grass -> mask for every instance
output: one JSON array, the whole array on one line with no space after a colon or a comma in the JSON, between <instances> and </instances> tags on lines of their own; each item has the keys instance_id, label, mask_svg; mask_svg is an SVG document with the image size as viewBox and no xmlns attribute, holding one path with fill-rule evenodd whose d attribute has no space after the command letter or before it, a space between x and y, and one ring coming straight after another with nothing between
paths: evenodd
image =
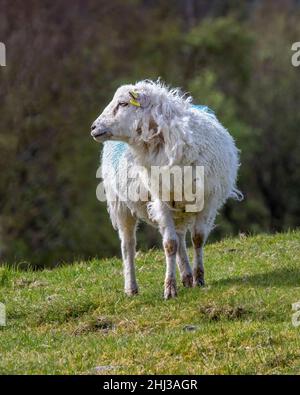
<instances>
[{"instance_id":1,"label":"grass","mask_svg":"<svg viewBox=\"0 0 300 395\"><path fill-rule=\"evenodd\" d=\"M5 374L219 374L294 374L300 373L300 328L292 325L292 312L291 304L300 300L300 265L299 261L300 231L270 236L263 235L226 240L206 247L205 255L207 287L203 288L187 289L180 287L177 299L163 301L164 258L162 252L156 250L139 254L137 258L137 274L141 292L139 296L131 298L123 296L122 266L120 259L95 260L38 272L27 272L0 267L0 301L6 303L7 315L7 325L0 328L0 373Z\"/></svg>"}]
</instances>

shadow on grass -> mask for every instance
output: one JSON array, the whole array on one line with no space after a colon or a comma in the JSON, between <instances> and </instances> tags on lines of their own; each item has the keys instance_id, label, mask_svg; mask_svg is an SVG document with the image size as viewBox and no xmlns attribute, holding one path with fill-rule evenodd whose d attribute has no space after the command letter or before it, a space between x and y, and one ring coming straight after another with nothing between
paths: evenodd
<instances>
[{"instance_id":1,"label":"shadow on grass","mask_svg":"<svg viewBox=\"0 0 300 395\"><path fill-rule=\"evenodd\" d=\"M225 278L211 282L211 285L249 285L260 287L270 286L285 287L292 287L296 286L300 287L300 266L299 269L288 269L284 268L278 269L268 272L242 276L235 277Z\"/></svg>"}]
</instances>

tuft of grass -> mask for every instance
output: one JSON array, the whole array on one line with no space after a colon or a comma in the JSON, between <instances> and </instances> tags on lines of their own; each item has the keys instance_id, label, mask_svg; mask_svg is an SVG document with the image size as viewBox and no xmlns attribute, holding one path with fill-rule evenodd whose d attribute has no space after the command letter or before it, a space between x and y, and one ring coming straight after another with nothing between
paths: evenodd
<instances>
[{"instance_id":1,"label":"tuft of grass","mask_svg":"<svg viewBox=\"0 0 300 395\"><path fill-rule=\"evenodd\" d=\"M179 291L177 299L164 301L162 296L165 266L163 252L156 250L138 253L136 263L140 294L130 299L123 294L122 262L118 259L93 260L41 271L22 271L20 265L15 268L0 266L0 302L5 303L7 314L7 325L0 328L0 374L7 374L159 374L296 374L300 372L300 328L292 325L292 304L300 300L300 270L299 253L300 231L282 234L235 238L208 245L205 249L206 287L189 289L182 287L178 278Z\"/></svg>"},{"instance_id":2,"label":"tuft of grass","mask_svg":"<svg viewBox=\"0 0 300 395\"><path fill-rule=\"evenodd\" d=\"M201 306L200 308L200 312L203 316L208 318L211 321L218 321L221 319L226 319L231 320L240 319L245 316L248 312L245 308L241 306L237 306L223 305L217 306L213 303L209 303L208 305Z\"/></svg>"},{"instance_id":3,"label":"tuft of grass","mask_svg":"<svg viewBox=\"0 0 300 395\"><path fill-rule=\"evenodd\" d=\"M111 320L110 320L106 317L96 317L86 322L82 323L74 330L73 334L78 335L85 334L91 332L95 332L100 331L104 333L108 333L111 330L113 330L114 326Z\"/></svg>"}]
</instances>

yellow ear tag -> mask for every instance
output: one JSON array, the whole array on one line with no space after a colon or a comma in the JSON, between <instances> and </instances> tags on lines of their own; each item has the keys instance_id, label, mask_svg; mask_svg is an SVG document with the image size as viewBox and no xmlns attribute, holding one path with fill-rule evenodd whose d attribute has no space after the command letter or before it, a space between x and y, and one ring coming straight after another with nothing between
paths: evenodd
<instances>
[{"instance_id":1,"label":"yellow ear tag","mask_svg":"<svg viewBox=\"0 0 300 395\"><path fill-rule=\"evenodd\" d=\"M130 104L135 105L133 106L141 107L140 103L136 100L134 99L130 99Z\"/></svg>"}]
</instances>

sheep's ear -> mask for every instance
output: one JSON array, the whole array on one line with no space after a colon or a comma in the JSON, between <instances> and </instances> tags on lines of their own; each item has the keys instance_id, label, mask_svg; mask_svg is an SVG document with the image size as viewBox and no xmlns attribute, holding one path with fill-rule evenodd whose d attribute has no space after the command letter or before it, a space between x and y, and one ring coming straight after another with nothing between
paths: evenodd
<instances>
[{"instance_id":1,"label":"sheep's ear","mask_svg":"<svg viewBox=\"0 0 300 395\"><path fill-rule=\"evenodd\" d=\"M139 94L135 91L130 91L129 93L131 97L130 101L130 105L131 104L137 107L141 107L141 105L139 101Z\"/></svg>"},{"instance_id":2,"label":"sheep's ear","mask_svg":"<svg viewBox=\"0 0 300 395\"><path fill-rule=\"evenodd\" d=\"M150 98L143 92L138 92L134 90L133 90L129 92L130 97L131 95L130 104L131 104L137 107L146 108L149 106L150 102Z\"/></svg>"},{"instance_id":3,"label":"sheep's ear","mask_svg":"<svg viewBox=\"0 0 300 395\"><path fill-rule=\"evenodd\" d=\"M134 99L138 99L139 97L139 95L137 91L132 90L132 91L129 92L130 96Z\"/></svg>"}]
</instances>

